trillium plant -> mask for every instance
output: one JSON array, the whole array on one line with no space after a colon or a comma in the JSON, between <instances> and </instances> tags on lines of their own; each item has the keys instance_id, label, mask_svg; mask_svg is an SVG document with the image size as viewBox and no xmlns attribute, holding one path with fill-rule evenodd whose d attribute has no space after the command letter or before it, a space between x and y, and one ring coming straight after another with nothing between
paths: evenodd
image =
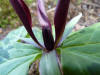
<instances>
[{"instance_id":1,"label":"trillium plant","mask_svg":"<svg viewBox=\"0 0 100 75\"><path fill-rule=\"evenodd\" d=\"M38 71L40 75L100 75L100 23L97 23L95 24L75 32L72 32L72 31L74 27L82 16L82 13L72 19L71 21L67 22L68 8L69 8L70 0L58 0L58 2L55 10L54 21L54 25L51 25L51 24L48 18L47 14L45 10L44 0L37 0L37 9L38 19L40 24L40 28L36 27L33 27L32 29L32 20L31 15L29 9L23 0L10 0L10 2L13 7L18 15L24 26L23 28L23 26L17 29L10 32L4 39L0 41L0 75L29 75L29 70L33 62L34 63L37 59L39 62L38 67L40 67L36 70Z\"/></svg>"}]
</instances>

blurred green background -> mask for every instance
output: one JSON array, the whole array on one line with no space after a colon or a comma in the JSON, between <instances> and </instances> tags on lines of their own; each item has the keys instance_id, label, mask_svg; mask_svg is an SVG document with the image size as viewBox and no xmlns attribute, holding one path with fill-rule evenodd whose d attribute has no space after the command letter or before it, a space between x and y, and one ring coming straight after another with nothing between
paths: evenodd
<instances>
[{"instance_id":1,"label":"blurred green background","mask_svg":"<svg viewBox=\"0 0 100 75\"><path fill-rule=\"evenodd\" d=\"M14 27L15 27L21 23L15 12L12 7L9 1L10 0L0 0L0 28L6 28L7 26ZM30 4L35 0L25 0L26 2L26 3Z\"/></svg>"},{"instance_id":2,"label":"blurred green background","mask_svg":"<svg viewBox=\"0 0 100 75\"><path fill-rule=\"evenodd\" d=\"M16 13L15 10L13 8L10 3L9 0L0 0L0 40L3 39L11 30L16 29L18 27L22 25L23 25ZM32 17L32 24L33 26L39 26L38 17L37 17L37 9L36 8L37 8L37 4L36 4L37 3L36 0L24 0L25 2L28 6L30 10L30 12ZM46 3L45 2L46 10L48 10L52 8L55 7L55 4L57 0L45 0ZM54 13L53 11L52 13L50 12L51 14L50 14L50 18L54 18L51 16L51 14L53 15L52 13Z\"/></svg>"}]
</instances>

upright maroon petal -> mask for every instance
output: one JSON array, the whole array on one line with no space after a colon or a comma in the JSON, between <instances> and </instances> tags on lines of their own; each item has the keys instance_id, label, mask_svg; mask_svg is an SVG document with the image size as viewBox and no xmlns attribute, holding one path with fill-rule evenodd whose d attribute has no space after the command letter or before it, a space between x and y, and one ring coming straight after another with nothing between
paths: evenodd
<instances>
[{"instance_id":1,"label":"upright maroon petal","mask_svg":"<svg viewBox=\"0 0 100 75\"><path fill-rule=\"evenodd\" d=\"M16 12L20 18L20 19L23 23L27 31L35 42L41 47L42 47L35 37L32 31L32 21L30 12L27 6L24 2L23 0L10 0L11 3Z\"/></svg>"},{"instance_id":2,"label":"upright maroon petal","mask_svg":"<svg viewBox=\"0 0 100 75\"><path fill-rule=\"evenodd\" d=\"M45 12L44 0L37 0L37 9L39 21L42 27L50 27L50 31L51 29L51 25L47 15L46 10Z\"/></svg>"},{"instance_id":3,"label":"upright maroon petal","mask_svg":"<svg viewBox=\"0 0 100 75\"><path fill-rule=\"evenodd\" d=\"M52 35L52 31L50 22L46 13L44 4L44 0L37 0L37 9L39 21L42 27L42 31L44 43L45 46L47 51L52 51L54 47L54 40Z\"/></svg>"},{"instance_id":4,"label":"upright maroon petal","mask_svg":"<svg viewBox=\"0 0 100 75\"><path fill-rule=\"evenodd\" d=\"M50 30L48 27L43 27L42 30L43 37L45 48L46 46L46 49L48 52L53 50L54 48L54 39Z\"/></svg>"},{"instance_id":5,"label":"upright maroon petal","mask_svg":"<svg viewBox=\"0 0 100 75\"><path fill-rule=\"evenodd\" d=\"M58 0L58 4L57 5L54 19L55 29L56 34L55 47L56 47L60 40L64 31L64 30L66 23L66 22L68 11L70 0Z\"/></svg>"}]
</instances>

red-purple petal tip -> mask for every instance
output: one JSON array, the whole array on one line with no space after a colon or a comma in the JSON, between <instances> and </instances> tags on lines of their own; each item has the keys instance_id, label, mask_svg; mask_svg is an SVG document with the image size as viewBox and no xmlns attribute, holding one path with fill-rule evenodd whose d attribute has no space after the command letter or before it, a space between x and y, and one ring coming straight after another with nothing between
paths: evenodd
<instances>
[{"instance_id":1,"label":"red-purple petal tip","mask_svg":"<svg viewBox=\"0 0 100 75\"><path fill-rule=\"evenodd\" d=\"M51 30L51 25L46 12L45 9L44 0L37 0L37 9L39 21L42 27L48 27L46 26L50 27Z\"/></svg>"}]
</instances>

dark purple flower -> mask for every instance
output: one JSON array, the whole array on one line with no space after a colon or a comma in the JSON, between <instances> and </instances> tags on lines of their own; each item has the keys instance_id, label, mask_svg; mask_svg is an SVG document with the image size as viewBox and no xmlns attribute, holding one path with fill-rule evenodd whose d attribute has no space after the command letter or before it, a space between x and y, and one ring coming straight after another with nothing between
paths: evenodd
<instances>
[{"instance_id":1,"label":"dark purple flower","mask_svg":"<svg viewBox=\"0 0 100 75\"><path fill-rule=\"evenodd\" d=\"M56 35L55 42L52 34L52 29L51 24L49 20L45 10L44 1L42 0L37 0L37 9L39 21L42 28L43 39L44 41L45 49L48 51L50 51L57 47L57 46L60 41L62 37L62 33L63 34L66 22L68 11L70 0L58 0L58 2L55 13L54 22ZM10 1L16 12L20 18L24 25L27 31L35 42L42 48L44 47L38 42L38 41L35 37L33 32L32 31L32 21L29 9L28 8L24 2L23 0L10 0Z\"/></svg>"},{"instance_id":2,"label":"dark purple flower","mask_svg":"<svg viewBox=\"0 0 100 75\"><path fill-rule=\"evenodd\" d=\"M46 13L44 5L44 1L42 0L37 0L37 9L39 20L40 23L42 27L42 31L44 43L47 50L52 50L54 47L54 40L52 34L52 30L50 22Z\"/></svg>"}]
</instances>

